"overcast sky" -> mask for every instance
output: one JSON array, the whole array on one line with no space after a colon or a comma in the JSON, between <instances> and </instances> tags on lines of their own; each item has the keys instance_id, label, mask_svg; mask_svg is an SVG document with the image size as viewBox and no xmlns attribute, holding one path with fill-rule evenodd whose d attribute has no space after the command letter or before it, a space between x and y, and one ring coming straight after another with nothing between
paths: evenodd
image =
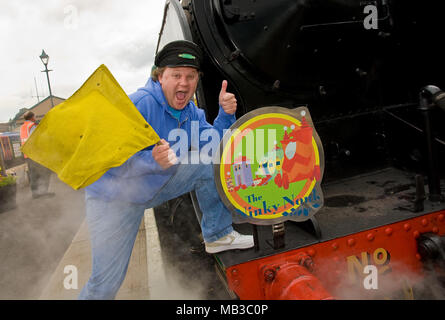
<instances>
[{"instance_id":1,"label":"overcast sky","mask_svg":"<svg viewBox=\"0 0 445 320\"><path fill-rule=\"evenodd\" d=\"M29 108L38 102L34 77L37 83L37 90L41 100L49 95L46 74L40 71L45 68L39 58L43 48L49 56L48 68L53 70L49 75L53 95L67 99L78 89L101 63L107 66L128 95L144 85L148 78L154 58L156 44L162 21L165 0L43 0L39 1L25 0L0 0L0 41L1 45L0 58L1 63L0 92L0 122L5 122L14 117L20 108Z\"/></svg>"}]
</instances>

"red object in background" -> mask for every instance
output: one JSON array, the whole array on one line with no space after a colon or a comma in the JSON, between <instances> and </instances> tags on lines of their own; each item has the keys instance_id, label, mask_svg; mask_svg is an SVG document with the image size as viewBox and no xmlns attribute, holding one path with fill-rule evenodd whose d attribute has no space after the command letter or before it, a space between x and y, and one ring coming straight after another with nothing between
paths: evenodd
<instances>
[{"instance_id":1,"label":"red object in background","mask_svg":"<svg viewBox=\"0 0 445 320\"><path fill-rule=\"evenodd\" d=\"M0 144L1 148L0 152L3 152L4 160L12 160L13 158L13 152L11 144L8 136L1 136L0 139Z\"/></svg>"}]
</instances>

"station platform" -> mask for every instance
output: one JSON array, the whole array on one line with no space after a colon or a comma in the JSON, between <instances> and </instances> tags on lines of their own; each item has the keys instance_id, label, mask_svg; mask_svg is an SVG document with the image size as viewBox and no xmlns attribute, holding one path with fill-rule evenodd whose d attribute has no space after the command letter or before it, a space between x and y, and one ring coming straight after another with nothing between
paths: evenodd
<instances>
[{"instance_id":1,"label":"station platform","mask_svg":"<svg viewBox=\"0 0 445 320\"><path fill-rule=\"evenodd\" d=\"M155 286L162 286L165 281L163 274L162 259L160 255L160 249L156 248L156 230L153 226L153 220L149 217L153 217L153 209L148 209L140 226L135 242L126 277L116 297L117 300L135 300L158 299L163 298L158 293ZM53 274L48 284L39 299L50 300L54 300L76 299L86 281L87 281L91 271L91 252L88 229L85 220L83 222ZM77 270L77 275L78 285L74 286L70 278L69 284L64 283L65 277L73 275L70 266L75 266ZM150 256L150 261L146 258Z\"/></svg>"},{"instance_id":2,"label":"station platform","mask_svg":"<svg viewBox=\"0 0 445 320\"><path fill-rule=\"evenodd\" d=\"M69 300L76 299L91 273L91 252L88 229L85 219L85 209L84 190L74 190L59 180L55 173L51 176L49 192L55 192L54 198L32 199L26 172L26 164L6 171L16 174L18 187L17 194L17 208L0 214L0 275L0 299L29 300ZM228 299L215 272L213 256L205 253L199 226L190 203L184 200L177 208L174 219L168 204L146 210L137 235L126 277L116 297L117 300L179 300ZM73 282L73 265L77 272L77 287ZM66 288L65 280L70 284Z\"/></svg>"}]
</instances>

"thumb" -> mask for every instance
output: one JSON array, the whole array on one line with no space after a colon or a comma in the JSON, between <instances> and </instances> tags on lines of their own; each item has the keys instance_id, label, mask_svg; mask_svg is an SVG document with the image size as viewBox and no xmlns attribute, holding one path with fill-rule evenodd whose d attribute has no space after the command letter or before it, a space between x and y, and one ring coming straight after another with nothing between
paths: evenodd
<instances>
[{"instance_id":1,"label":"thumb","mask_svg":"<svg viewBox=\"0 0 445 320\"><path fill-rule=\"evenodd\" d=\"M227 80L223 80L221 88L221 94L225 94L226 92L228 83Z\"/></svg>"},{"instance_id":2,"label":"thumb","mask_svg":"<svg viewBox=\"0 0 445 320\"><path fill-rule=\"evenodd\" d=\"M164 139L162 139L156 143L157 146L168 145L170 144Z\"/></svg>"}]
</instances>

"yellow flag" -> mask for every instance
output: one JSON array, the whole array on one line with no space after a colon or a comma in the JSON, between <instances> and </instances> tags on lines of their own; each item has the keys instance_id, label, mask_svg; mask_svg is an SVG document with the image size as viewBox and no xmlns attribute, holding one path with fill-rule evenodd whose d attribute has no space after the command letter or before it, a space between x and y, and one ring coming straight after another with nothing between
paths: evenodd
<instances>
[{"instance_id":1,"label":"yellow flag","mask_svg":"<svg viewBox=\"0 0 445 320\"><path fill-rule=\"evenodd\" d=\"M157 143L160 139L157 134L145 120L117 82L105 65L101 65L71 97L48 112L23 146L22 151L33 160L55 172L61 180L75 189L85 187L99 179L110 168L119 166L137 152L149 146Z\"/></svg>"}]
</instances>

